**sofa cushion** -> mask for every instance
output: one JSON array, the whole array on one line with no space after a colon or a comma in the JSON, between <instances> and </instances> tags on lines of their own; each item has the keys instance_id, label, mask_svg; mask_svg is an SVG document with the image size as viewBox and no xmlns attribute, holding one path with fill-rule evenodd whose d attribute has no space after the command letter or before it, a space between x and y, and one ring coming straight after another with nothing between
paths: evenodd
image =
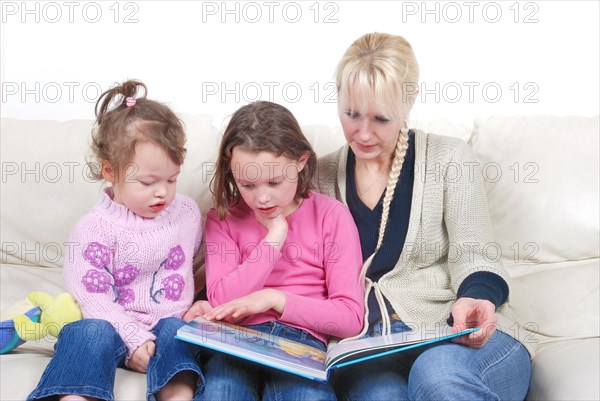
<instances>
[{"instance_id":1,"label":"sofa cushion","mask_svg":"<svg viewBox=\"0 0 600 401\"><path fill-rule=\"evenodd\" d=\"M596 337L576 340L554 342L542 345L538 348L536 356L533 361L532 378L526 401L569 400L600 400L600 388L598 384L598 378L600 374L600 367L598 357L600 353L600 339Z\"/></svg>"},{"instance_id":2,"label":"sofa cushion","mask_svg":"<svg viewBox=\"0 0 600 401\"><path fill-rule=\"evenodd\" d=\"M468 142L472 131L471 127L458 122L453 121L443 118L428 119L430 120L420 119L416 119L410 122L408 126L420 129L425 132L458 138Z\"/></svg>"},{"instance_id":3,"label":"sofa cushion","mask_svg":"<svg viewBox=\"0 0 600 401\"><path fill-rule=\"evenodd\" d=\"M512 282L510 298L511 307L521 325L521 328L537 334L526 337L526 340L542 342L560 339L570 339L589 336L600 336L600 259L534 265L530 264L511 265L507 266Z\"/></svg>"},{"instance_id":4,"label":"sofa cushion","mask_svg":"<svg viewBox=\"0 0 600 401\"><path fill-rule=\"evenodd\" d=\"M1 227L2 235L2 262L24 264L35 266L61 266L64 246L70 229L81 215L92 207L98 200L100 188L99 184L92 182L87 176L88 171L84 158L88 148L88 143L92 126L90 121L76 120L67 122L49 121L34 121L2 119L1 127L2 189L1 205L2 215Z\"/></svg>"},{"instance_id":5,"label":"sofa cushion","mask_svg":"<svg viewBox=\"0 0 600 401\"><path fill-rule=\"evenodd\" d=\"M473 134L469 142L482 166L488 197L488 203L496 240L501 249L504 260L515 263L555 262L595 258L599 256L600 231L599 202L599 118L542 116L500 117L475 120Z\"/></svg>"}]
</instances>

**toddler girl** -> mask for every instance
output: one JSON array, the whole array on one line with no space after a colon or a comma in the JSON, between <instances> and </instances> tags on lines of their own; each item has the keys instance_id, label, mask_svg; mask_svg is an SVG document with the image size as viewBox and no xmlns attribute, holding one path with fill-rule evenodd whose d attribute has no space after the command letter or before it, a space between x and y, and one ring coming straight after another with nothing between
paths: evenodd
<instances>
[{"instance_id":1,"label":"toddler girl","mask_svg":"<svg viewBox=\"0 0 600 401\"><path fill-rule=\"evenodd\" d=\"M99 203L79 221L71 233L69 241L72 246L64 264L64 275L67 289L79 303L84 319L65 326L60 333L53 357L36 388L27 399L94 400L112 400L115 370L119 366L147 374L147 398L163 400L191 400L199 391L197 384L202 382L201 371L186 343L173 339L176 331L184 322L180 319L193 300L192 260L199 247L201 236L200 212L194 201L176 192L176 182L185 154L185 133L181 122L167 106L146 98L146 85L137 81L128 81L103 93L96 105L97 126L92 139L92 149L97 163L89 163L95 179L102 179L109 183ZM143 96L137 96L138 89L143 89Z\"/></svg>"}]
</instances>

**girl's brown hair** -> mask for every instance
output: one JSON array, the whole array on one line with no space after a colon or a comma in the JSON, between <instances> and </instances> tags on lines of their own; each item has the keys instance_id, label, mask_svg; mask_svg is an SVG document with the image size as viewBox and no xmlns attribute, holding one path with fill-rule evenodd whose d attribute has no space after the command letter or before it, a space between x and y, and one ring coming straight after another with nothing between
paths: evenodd
<instances>
[{"instance_id":1,"label":"girl's brown hair","mask_svg":"<svg viewBox=\"0 0 600 401\"><path fill-rule=\"evenodd\" d=\"M182 165L186 150L184 146L186 139L183 124L169 107L159 102L147 99L147 89L144 83L134 80L128 80L122 84L104 92L97 101L95 109L96 119L96 127L93 131L91 149L95 160L87 162L91 172L91 178L98 180L102 179L101 162L108 161L114 168L115 174L119 174L122 168L133 159L137 144L148 142L152 143L164 149L175 164Z\"/></svg>"},{"instance_id":2,"label":"girl's brown hair","mask_svg":"<svg viewBox=\"0 0 600 401\"><path fill-rule=\"evenodd\" d=\"M232 151L236 147L252 153L268 152L278 156L284 156L297 162L303 155L308 155L308 159L303 169L299 172L296 196L307 198L312 187L311 181L316 167L316 155L294 116L287 108L275 103L264 101L259 101L242 107L235 112L226 128L220 145L219 154L216 165L216 171L211 183L211 190L214 197L217 214L221 220L226 217L229 208L238 204L241 196L235 182L231 166Z\"/></svg>"}]
</instances>

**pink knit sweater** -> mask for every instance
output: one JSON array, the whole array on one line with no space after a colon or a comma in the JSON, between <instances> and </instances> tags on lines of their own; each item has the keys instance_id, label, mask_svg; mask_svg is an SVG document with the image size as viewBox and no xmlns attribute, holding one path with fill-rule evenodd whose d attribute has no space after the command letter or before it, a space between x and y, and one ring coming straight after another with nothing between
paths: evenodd
<instances>
[{"instance_id":1,"label":"pink knit sweater","mask_svg":"<svg viewBox=\"0 0 600 401\"><path fill-rule=\"evenodd\" d=\"M339 202L327 196L311 193L298 209L288 216L288 235L280 251L262 239L268 234L266 228L258 222L253 212L242 200L223 221L217 219L214 209L208 213L206 227L206 269L208 298L212 305L218 305L264 288L274 288L284 292L286 300L284 311L280 316L273 310L246 318L239 324L248 325L275 320L306 330L325 342L328 336L345 337L356 335L362 327L364 311L364 285L359 276L362 260L358 232L348 208Z\"/></svg>"},{"instance_id":2,"label":"pink knit sweater","mask_svg":"<svg viewBox=\"0 0 600 401\"><path fill-rule=\"evenodd\" d=\"M127 360L143 342L156 339L150 331L162 317L181 317L193 302L194 290L192 260L198 250L201 238L201 228L200 213L196 204L190 198L177 194L173 202L157 216L151 219L138 216L123 205L111 201L112 191L109 187L97 206L80 220L71 233L64 265L64 277L67 289L79 303L84 318L104 319L113 325L125 343L128 350Z\"/></svg>"}]
</instances>

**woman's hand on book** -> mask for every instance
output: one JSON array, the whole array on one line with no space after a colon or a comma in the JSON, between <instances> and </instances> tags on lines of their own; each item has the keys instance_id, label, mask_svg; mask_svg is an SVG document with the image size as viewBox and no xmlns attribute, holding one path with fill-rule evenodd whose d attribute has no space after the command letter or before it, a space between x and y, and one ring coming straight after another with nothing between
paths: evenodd
<instances>
[{"instance_id":1,"label":"woman's hand on book","mask_svg":"<svg viewBox=\"0 0 600 401\"><path fill-rule=\"evenodd\" d=\"M285 306L285 295L282 291L273 289L263 289L233 300L224 304L218 306L202 316L208 320L222 320L229 323L235 323L244 318L258 313L262 313L272 309L281 314Z\"/></svg>"},{"instance_id":2,"label":"woman's hand on book","mask_svg":"<svg viewBox=\"0 0 600 401\"><path fill-rule=\"evenodd\" d=\"M481 348L488 340L496 330L497 317L494 304L487 300L465 297L457 299L452 308L453 325L452 332L456 332L470 328L479 327L479 331L455 338L452 341L475 348Z\"/></svg>"}]
</instances>

